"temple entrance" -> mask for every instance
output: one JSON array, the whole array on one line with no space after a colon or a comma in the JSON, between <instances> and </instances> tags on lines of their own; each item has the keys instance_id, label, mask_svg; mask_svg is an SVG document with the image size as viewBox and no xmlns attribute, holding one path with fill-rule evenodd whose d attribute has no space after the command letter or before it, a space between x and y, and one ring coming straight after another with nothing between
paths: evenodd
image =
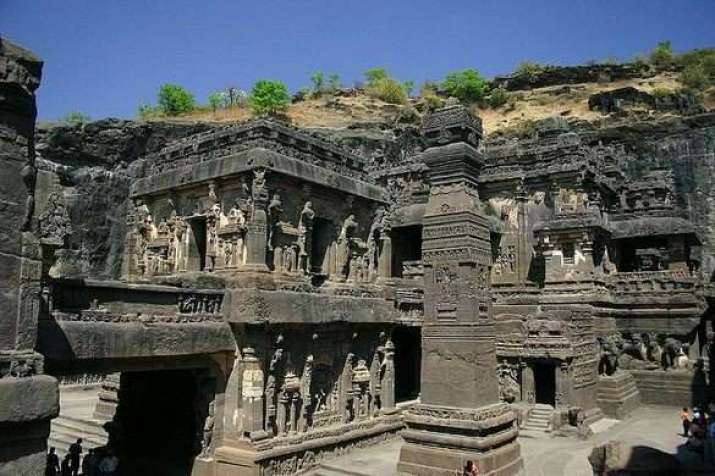
<instances>
[{"instance_id":1,"label":"temple entrance","mask_svg":"<svg viewBox=\"0 0 715 476\"><path fill-rule=\"evenodd\" d=\"M546 362L535 362L533 366L535 393L535 403L542 404L555 405L555 367L553 364Z\"/></svg>"},{"instance_id":2,"label":"temple entrance","mask_svg":"<svg viewBox=\"0 0 715 476\"><path fill-rule=\"evenodd\" d=\"M421 329L418 327L398 326L392 331L392 340L395 346L395 398L396 402L408 401L416 399L419 395L420 391L421 353Z\"/></svg>"},{"instance_id":3,"label":"temple entrance","mask_svg":"<svg viewBox=\"0 0 715 476\"><path fill-rule=\"evenodd\" d=\"M112 432L110 439L118 454L124 474L145 475L187 476L191 474L194 459L201 449L200 435L207 408L198 408L198 387L195 373L189 370L172 370L168 371L122 372L119 394L119 403L112 426L116 430Z\"/></svg>"},{"instance_id":4,"label":"temple entrance","mask_svg":"<svg viewBox=\"0 0 715 476\"><path fill-rule=\"evenodd\" d=\"M188 247L187 266L187 271L203 271L205 266L206 258L206 218L202 216L194 216L186 220L190 226L190 230Z\"/></svg>"},{"instance_id":5,"label":"temple entrance","mask_svg":"<svg viewBox=\"0 0 715 476\"><path fill-rule=\"evenodd\" d=\"M391 235L392 245L392 277L403 277L403 264L413 262L421 262L422 256L422 226L417 225L415 226L409 226L393 228Z\"/></svg>"}]
</instances>

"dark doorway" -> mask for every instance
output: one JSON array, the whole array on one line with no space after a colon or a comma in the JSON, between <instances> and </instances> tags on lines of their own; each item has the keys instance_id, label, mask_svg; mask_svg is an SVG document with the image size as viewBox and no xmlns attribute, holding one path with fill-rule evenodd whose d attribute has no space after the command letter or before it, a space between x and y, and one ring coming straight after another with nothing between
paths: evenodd
<instances>
[{"instance_id":1,"label":"dark doorway","mask_svg":"<svg viewBox=\"0 0 715 476\"><path fill-rule=\"evenodd\" d=\"M392 277L403 277L403 263L408 262L421 261L422 257L422 226L416 225L414 226L409 226L393 228L391 234L392 248Z\"/></svg>"},{"instance_id":2,"label":"dark doorway","mask_svg":"<svg viewBox=\"0 0 715 476\"><path fill-rule=\"evenodd\" d=\"M191 217L187 220L190 225L190 231L188 251L187 262L187 271L203 271L205 266L206 254L206 218L202 216Z\"/></svg>"},{"instance_id":3,"label":"dark doorway","mask_svg":"<svg viewBox=\"0 0 715 476\"><path fill-rule=\"evenodd\" d=\"M313 222L312 239L311 271L320 274L330 274L330 268L329 263L330 259L330 247L334 239L335 233L335 226L330 220L316 217Z\"/></svg>"},{"instance_id":4,"label":"dark doorway","mask_svg":"<svg viewBox=\"0 0 715 476\"><path fill-rule=\"evenodd\" d=\"M187 476L191 474L194 457L200 452L200 442L197 438L199 427L203 422L197 421L199 415L204 413L203 409L196 409L197 393L197 381L193 372L186 370L172 370L168 371L130 372L122 373L119 394L119 403L113 424L117 432L112 438L122 465L123 474L162 476Z\"/></svg>"},{"instance_id":5,"label":"dark doorway","mask_svg":"<svg viewBox=\"0 0 715 476\"><path fill-rule=\"evenodd\" d=\"M395 346L395 396L396 402L406 401L415 399L419 396L420 390L421 354L421 331L420 327L397 326L392 333L392 339Z\"/></svg>"},{"instance_id":6,"label":"dark doorway","mask_svg":"<svg viewBox=\"0 0 715 476\"><path fill-rule=\"evenodd\" d=\"M541 404L555 405L555 367L553 364L546 362L533 363L535 391L535 402Z\"/></svg>"}]
</instances>

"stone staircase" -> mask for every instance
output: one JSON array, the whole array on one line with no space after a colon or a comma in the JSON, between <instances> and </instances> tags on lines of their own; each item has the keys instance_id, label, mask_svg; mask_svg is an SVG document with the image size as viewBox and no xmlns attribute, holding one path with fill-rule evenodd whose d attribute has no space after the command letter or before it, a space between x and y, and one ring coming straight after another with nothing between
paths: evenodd
<instances>
[{"instance_id":1,"label":"stone staircase","mask_svg":"<svg viewBox=\"0 0 715 476\"><path fill-rule=\"evenodd\" d=\"M554 408L550 405L540 404L536 404L529 413L528 419L522 426L522 430L530 431L547 432L551 431L551 425Z\"/></svg>"},{"instance_id":2,"label":"stone staircase","mask_svg":"<svg viewBox=\"0 0 715 476\"><path fill-rule=\"evenodd\" d=\"M52 420L50 436L48 442L48 446L54 446L59 454L65 454L71 444L72 444L79 438L83 438L83 446L85 454L88 449L103 446L107 443L107 435L102 426L104 422L96 420L80 418L67 415L61 415Z\"/></svg>"}]
</instances>

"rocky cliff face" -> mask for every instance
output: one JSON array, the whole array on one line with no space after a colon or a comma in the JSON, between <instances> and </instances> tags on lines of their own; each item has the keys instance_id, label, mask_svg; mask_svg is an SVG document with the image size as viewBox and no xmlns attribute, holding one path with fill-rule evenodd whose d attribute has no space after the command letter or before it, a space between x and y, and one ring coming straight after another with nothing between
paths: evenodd
<instances>
[{"instance_id":1,"label":"rocky cliff face","mask_svg":"<svg viewBox=\"0 0 715 476\"><path fill-rule=\"evenodd\" d=\"M70 236L67 249L58 252L59 260L53 272L64 276L118 278L120 273L129 191L132 180L140 166L138 158L157 151L168 143L186 136L205 131L213 127L209 124L177 124L166 122L140 122L112 119L83 124L38 127L36 136L38 173L38 210L39 214L56 200L62 200L67 207L73 232Z\"/></svg>"},{"instance_id":2,"label":"rocky cliff face","mask_svg":"<svg viewBox=\"0 0 715 476\"><path fill-rule=\"evenodd\" d=\"M192 123L142 122L108 119L81 125L39 127L37 134L37 148L39 169L38 206L43 207L52 191L61 190L66 201L74 232L70 238L69 249L62 253L55 271L64 275L118 278L120 272L129 188L144 155L157 151L166 144L187 135L222 127L227 123ZM676 198L690 220L695 223L704 241L704 268L710 274L715 267L715 194L712 190L715 179L715 112L688 116L673 116L657 119L636 116L611 118L599 123L571 120L571 131L578 133L584 146L593 147L616 145L620 152L622 168L634 178L654 168L670 168L673 172ZM312 130L345 147L374 161L396 163L423 149L418 126L400 121L399 116L393 121L362 122L339 128L322 128ZM535 127L529 130L502 131L487 140L487 146L522 140L539 130Z\"/></svg>"}]
</instances>

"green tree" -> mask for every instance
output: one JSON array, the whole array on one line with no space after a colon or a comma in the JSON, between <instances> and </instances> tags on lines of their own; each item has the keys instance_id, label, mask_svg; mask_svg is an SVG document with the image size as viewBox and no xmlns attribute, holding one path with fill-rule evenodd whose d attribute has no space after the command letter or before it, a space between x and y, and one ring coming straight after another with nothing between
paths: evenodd
<instances>
[{"instance_id":1,"label":"green tree","mask_svg":"<svg viewBox=\"0 0 715 476\"><path fill-rule=\"evenodd\" d=\"M480 101L483 98L487 88L487 82L476 69L463 69L465 70L449 72L445 78L442 84L443 89L451 96L455 97L464 103L471 103Z\"/></svg>"},{"instance_id":2,"label":"green tree","mask_svg":"<svg viewBox=\"0 0 715 476\"><path fill-rule=\"evenodd\" d=\"M336 73L331 73L328 78L328 88L331 93L335 93L339 88L340 90L340 79L338 74Z\"/></svg>"},{"instance_id":3,"label":"green tree","mask_svg":"<svg viewBox=\"0 0 715 476\"><path fill-rule=\"evenodd\" d=\"M367 86L369 87L375 85L378 81L383 80L389 78L389 75L386 69L381 67L377 67L375 68L371 68L365 71L364 74L367 81Z\"/></svg>"},{"instance_id":4,"label":"green tree","mask_svg":"<svg viewBox=\"0 0 715 476\"><path fill-rule=\"evenodd\" d=\"M403 87L407 95L407 96L411 96L414 89L415 84L413 80L403 81Z\"/></svg>"},{"instance_id":5,"label":"green tree","mask_svg":"<svg viewBox=\"0 0 715 476\"><path fill-rule=\"evenodd\" d=\"M664 67L669 66L674 62L674 57L670 40L665 40L659 42L655 48L651 51L649 57L652 64L658 67Z\"/></svg>"},{"instance_id":6,"label":"green tree","mask_svg":"<svg viewBox=\"0 0 715 476\"><path fill-rule=\"evenodd\" d=\"M91 120L90 116L84 113L76 111L72 111L63 116L59 118L58 122L66 124L70 124L83 123L90 122Z\"/></svg>"},{"instance_id":7,"label":"green tree","mask_svg":"<svg viewBox=\"0 0 715 476\"><path fill-rule=\"evenodd\" d=\"M534 81L538 75L544 70L544 66L532 61L527 60L520 62L515 71L516 75L521 76L525 76L529 82Z\"/></svg>"},{"instance_id":8,"label":"green tree","mask_svg":"<svg viewBox=\"0 0 715 476\"><path fill-rule=\"evenodd\" d=\"M291 98L286 85L282 81L264 79L256 82L253 87L249 99L249 103L255 114L271 114L283 111L287 108L290 103Z\"/></svg>"},{"instance_id":9,"label":"green tree","mask_svg":"<svg viewBox=\"0 0 715 476\"><path fill-rule=\"evenodd\" d=\"M312 87L312 91L315 95L319 95L323 93L325 88L324 73L321 71L315 71L311 76L311 81L313 85Z\"/></svg>"},{"instance_id":10,"label":"green tree","mask_svg":"<svg viewBox=\"0 0 715 476\"><path fill-rule=\"evenodd\" d=\"M176 84L168 83L160 87L158 95L158 105L160 110L168 116L173 116L192 111L195 106L195 100L193 94L181 86Z\"/></svg>"},{"instance_id":11,"label":"green tree","mask_svg":"<svg viewBox=\"0 0 715 476\"><path fill-rule=\"evenodd\" d=\"M226 107L226 94L222 91L216 91L209 94L208 99L209 105L214 113L218 109Z\"/></svg>"}]
</instances>

